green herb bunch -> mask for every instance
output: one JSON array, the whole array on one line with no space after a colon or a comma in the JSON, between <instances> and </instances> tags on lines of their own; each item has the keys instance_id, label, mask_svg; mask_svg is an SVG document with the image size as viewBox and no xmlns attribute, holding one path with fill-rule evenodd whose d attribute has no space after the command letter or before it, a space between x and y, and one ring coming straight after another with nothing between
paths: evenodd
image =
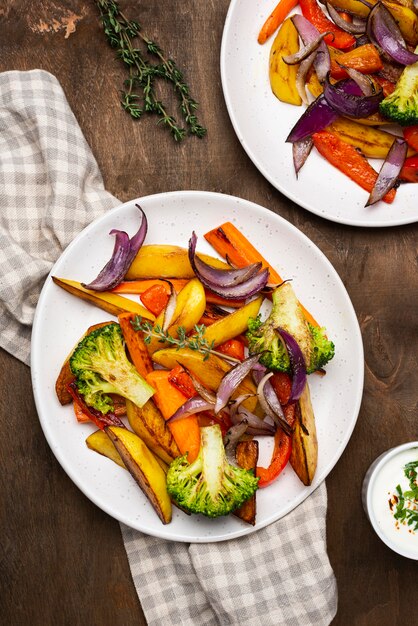
<instances>
[{"instance_id":1,"label":"green herb bunch","mask_svg":"<svg viewBox=\"0 0 418 626\"><path fill-rule=\"evenodd\" d=\"M398 500L394 517L400 522L412 526L414 531L418 531L418 479L417 481L418 460L405 465L404 470L405 475L409 482L410 489L404 492L402 490L401 486L398 484L396 488Z\"/></svg>"},{"instance_id":2,"label":"green herb bunch","mask_svg":"<svg viewBox=\"0 0 418 626\"><path fill-rule=\"evenodd\" d=\"M121 93L121 103L124 109L135 119L140 119L144 113L155 114L159 116L158 124L164 125L171 133L175 141L179 142L184 139L187 133L202 138L206 133L206 129L199 124L196 114L198 104L190 95L189 88L185 81L182 73L172 59L166 57L163 51L157 44L144 34L138 22L127 19L120 10L117 2L113 0L94 0L100 12L105 34L111 47L117 50L117 57L129 68L129 76L124 83L125 88ZM162 79L171 83L179 100L179 106L186 128L178 124L174 116L168 113L164 104L158 98L155 91L155 83L157 79ZM148 56L155 57L156 64L150 63ZM139 41L143 43L143 50L138 47Z\"/></svg>"}]
</instances>

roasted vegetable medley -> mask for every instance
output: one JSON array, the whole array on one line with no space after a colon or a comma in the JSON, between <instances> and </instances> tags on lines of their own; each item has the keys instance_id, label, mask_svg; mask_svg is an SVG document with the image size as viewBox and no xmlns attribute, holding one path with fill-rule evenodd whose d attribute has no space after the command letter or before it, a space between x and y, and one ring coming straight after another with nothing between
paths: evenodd
<instances>
[{"instance_id":1,"label":"roasted vegetable medley","mask_svg":"<svg viewBox=\"0 0 418 626\"><path fill-rule=\"evenodd\" d=\"M290 282L283 279L235 226L228 222L203 235L222 258L197 253L198 236L192 231L187 248L165 245L146 245L147 219L140 207L140 227L133 237L115 230L115 247L111 258L95 279L88 283L53 277L58 286L114 316L88 329L62 365L55 385L61 405L73 403L75 417L80 423L89 422L99 429L87 436L86 445L130 472L164 524L171 522L173 504L183 511L213 518L233 513L248 524L256 524L256 492L276 480L289 462L304 485L311 485L316 469L318 450L314 416L309 391L308 374L324 374L324 366L334 357L334 343L298 300ZM258 443L264 437L272 438L273 452L267 468L258 464Z\"/></svg>"}]
</instances>

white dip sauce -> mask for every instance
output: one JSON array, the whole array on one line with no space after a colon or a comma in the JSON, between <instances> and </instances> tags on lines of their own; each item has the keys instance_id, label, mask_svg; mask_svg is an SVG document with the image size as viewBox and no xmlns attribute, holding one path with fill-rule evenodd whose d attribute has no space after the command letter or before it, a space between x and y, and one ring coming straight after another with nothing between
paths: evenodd
<instances>
[{"instance_id":1,"label":"white dip sauce","mask_svg":"<svg viewBox=\"0 0 418 626\"><path fill-rule=\"evenodd\" d=\"M402 492L410 490L409 482L404 472L404 467L407 463L418 461L418 447L401 451L388 460L380 469L373 482L371 497L371 503L375 519L381 532L395 549L413 558L418 560L418 531L413 531L414 523L410 527L405 523L398 522L395 518L396 507L397 485L401 486ZM418 505L409 502L409 508L418 512ZM393 504L391 509L390 502Z\"/></svg>"}]
</instances>

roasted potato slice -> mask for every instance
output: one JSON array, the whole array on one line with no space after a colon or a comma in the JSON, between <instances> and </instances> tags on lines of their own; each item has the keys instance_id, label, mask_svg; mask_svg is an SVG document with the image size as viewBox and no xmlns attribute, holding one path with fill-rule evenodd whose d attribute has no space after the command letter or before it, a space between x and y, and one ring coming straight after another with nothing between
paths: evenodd
<instances>
[{"instance_id":1,"label":"roasted potato slice","mask_svg":"<svg viewBox=\"0 0 418 626\"><path fill-rule=\"evenodd\" d=\"M110 459L123 468L127 469L118 452L106 432L98 430L87 437L86 442L87 447L92 450ZM156 460L166 474L168 470L168 465L158 457L154 456Z\"/></svg>"},{"instance_id":2,"label":"roasted potato slice","mask_svg":"<svg viewBox=\"0 0 418 626\"><path fill-rule=\"evenodd\" d=\"M318 445L317 441L315 420L308 383L306 383L304 390L296 406L296 418L293 436L290 462L295 472L303 483L308 486L312 483L315 473L317 465L318 453Z\"/></svg>"},{"instance_id":3,"label":"roasted potato slice","mask_svg":"<svg viewBox=\"0 0 418 626\"><path fill-rule=\"evenodd\" d=\"M141 489L150 501L161 520L164 524L170 523L172 516L172 508L171 501L166 488L166 474L156 460L153 454L144 443L140 437L125 428L113 426L107 426L105 431L114 445L125 465Z\"/></svg>"},{"instance_id":4,"label":"roasted potato slice","mask_svg":"<svg viewBox=\"0 0 418 626\"><path fill-rule=\"evenodd\" d=\"M139 251L132 263L126 275L127 280L150 278L184 278L182 279L194 278L195 275L189 261L187 249L171 245L144 245ZM207 263L218 269L231 269L226 263L211 256L199 253L199 257Z\"/></svg>"},{"instance_id":5,"label":"roasted potato slice","mask_svg":"<svg viewBox=\"0 0 418 626\"><path fill-rule=\"evenodd\" d=\"M248 326L248 320L250 317L254 318L258 315L263 299L262 297L259 297L230 314L207 327L205 331L205 337L209 344L213 341L215 347L241 334L247 330Z\"/></svg>"}]
</instances>

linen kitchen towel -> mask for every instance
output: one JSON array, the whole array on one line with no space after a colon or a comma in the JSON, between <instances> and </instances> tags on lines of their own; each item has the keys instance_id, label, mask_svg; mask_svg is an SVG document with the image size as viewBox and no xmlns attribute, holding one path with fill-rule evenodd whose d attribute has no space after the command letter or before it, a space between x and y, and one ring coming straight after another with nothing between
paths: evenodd
<instances>
[{"instance_id":1,"label":"linen kitchen towel","mask_svg":"<svg viewBox=\"0 0 418 626\"><path fill-rule=\"evenodd\" d=\"M96 217L118 204L118 200L105 190L100 172L59 84L53 76L41 70L26 72L13 71L0 74L0 346L29 365L31 326L38 297L44 281L57 258L78 233ZM214 626L218 625L279 626L328 625L335 615L337 604L336 581L326 553L326 525L327 494L324 483L309 498L286 517L248 536L214 544L178 543L147 536L121 524L125 545L137 593L150 626Z\"/></svg>"}]
</instances>

